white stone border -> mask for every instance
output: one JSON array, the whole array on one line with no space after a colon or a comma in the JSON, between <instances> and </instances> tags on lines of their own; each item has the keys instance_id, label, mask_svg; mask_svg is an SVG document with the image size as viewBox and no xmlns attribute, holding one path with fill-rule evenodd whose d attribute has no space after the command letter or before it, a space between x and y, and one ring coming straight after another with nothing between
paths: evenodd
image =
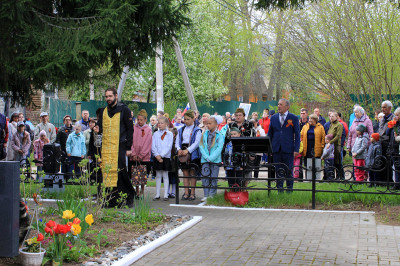
<instances>
[{"instance_id":1,"label":"white stone border","mask_svg":"<svg viewBox=\"0 0 400 266\"><path fill-rule=\"evenodd\" d=\"M160 246L163 245L198 223L202 220L202 216L194 216L191 220L176 228L172 230L166 234L147 244L126 255L126 256L115 262L111 264L115 266L120 266L129 265L135 262L140 259L144 256Z\"/></svg>"},{"instance_id":2,"label":"white stone border","mask_svg":"<svg viewBox=\"0 0 400 266\"><path fill-rule=\"evenodd\" d=\"M59 199L40 199L40 202L46 202L44 203L54 202L58 202L58 201L62 202L65 200ZM32 198L27 198L26 201L34 201L34 199ZM87 198L83 198L85 199L81 199L80 201L86 201L90 200Z\"/></svg>"},{"instance_id":3,"label":"white stone border","mask_svg":"<svg viewBox=\"0 0 400 266\"><path fill-rule=\"evenodd\" d=\"M232 210L242 211L240 210L247 211L261 211L282 212L305 212L326 213L345 213L350 214L348 213L355 214L375 214L375 212L371 211L350 211L328 210L317 210L295 209L278 209L256 208L244 208L232 207L228 207L209 205L206 206L198 205L171 204L168 206L175 207L197 208L210 209Z\"/></svg>"}]
</instances>

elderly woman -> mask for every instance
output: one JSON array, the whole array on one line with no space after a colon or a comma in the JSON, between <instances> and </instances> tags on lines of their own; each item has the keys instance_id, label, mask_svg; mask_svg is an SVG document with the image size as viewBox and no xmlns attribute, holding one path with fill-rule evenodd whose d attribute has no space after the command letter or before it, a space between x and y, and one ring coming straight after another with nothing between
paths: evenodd
<instances>
[{"instance_id":1,"label":"elderly woman","mask_svg":"<svg viewBox=\"0 0 400 266\"><path fill-rule=\"evenodd\" d=\"M364 109L360 106L357 106L354 108L355 118L350 128L349 133L347 145L348 150L351 151L357 137L356 129L358 125L362 124L367 127L366 128L366 132L367 132L369 137L374 133L373 128L372 122L366 114Z\"/></svg>"},{"instance_id":2,"label":"elderly woman","mask_svg":"<svg viewBox=\"0 0 400 266\"><path fill-rule=\"evenodd\" d=\"M305 164L307 168L307 159L315 157L320 158L322 154L325 143L325 132L324 128L318 121L318 116L312 113L309 117L309 121L303 127L300 134L303 145L303 150L301 155L306 159Z\"/></svg>"},{"instance_id":3,"label":"elderly woman","mask_svg":"<svg viewBox=\"0 0 400 266\"><path fill-rule=\"evenodd\" d=\"M199 128L203 131L201 132L204 133L207 129L207 120L209 119L210 115L209 113L204 113L202 116L202 118L200 122Z\"/></svg>"}]
</instances>

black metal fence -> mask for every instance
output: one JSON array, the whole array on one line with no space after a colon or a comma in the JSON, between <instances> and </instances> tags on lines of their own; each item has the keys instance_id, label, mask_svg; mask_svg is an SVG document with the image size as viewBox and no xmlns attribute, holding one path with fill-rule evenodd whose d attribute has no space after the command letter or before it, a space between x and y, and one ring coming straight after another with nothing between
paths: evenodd
<instances>
[{"instance_id":1,"label":"black metal fence","mask_svg":"<svg viewBox=\"0 0 400 266\"><path fill-rule=\"evenodd\" d=\"M364 166L357 166L353 164L342 165L338 167L326 165L317 166L318 158L309 158L310 165L294 165L292 168L285 164L279 163L265 163L257 164L256 154L248 153L233 153L229 160L226 157L221 164L206 163L201 165L191 163L187 164L178 163L176 175L185 182L182 187L177 181L176 188L176 204L180 204L179 188L191 191L204 188L221 190L232 189L232 184L237 184L234 189L247 190L267 190L269 196L271 191L274 191L290 193L300 191L311 192L312 209L316 208L316 193L349 193L368 194L391 195L400 195L400 183L394 181L400 181L400 156L396 155L380 156L375 157L374 164L368 167ZM227 175L221 177L213 174L212 167L223 167L229 171ZM311 188L297 188L290 186L294 180L311 183ZM317 185L322 183L339 184L344 185L337 189L319 189ZM196 185L188 184L187 180L200 180L206 180L206 186L197 187ZM262 173L267 173L267 178L252 178L251 173L256 171ZM293 178L293 171L298 171L305 176L309 176L309 179L305 179ZM228 180L228 186L222 186L214 180ZM252 185L251 181L265 182L262 187L258 186ZM355 175L364 175L363 181L356 181ZM184 169L184 175L179 175L179 169ZM286 187L281 186L286 182Z\"/></svg>"}]
</instances>

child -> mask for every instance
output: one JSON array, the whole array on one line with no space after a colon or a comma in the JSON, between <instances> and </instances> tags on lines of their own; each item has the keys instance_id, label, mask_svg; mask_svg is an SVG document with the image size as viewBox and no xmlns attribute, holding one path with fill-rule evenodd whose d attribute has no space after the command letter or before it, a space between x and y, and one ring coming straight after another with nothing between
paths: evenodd
<instances>
[{"instance_id":1,"label":"child","mask_svg":"<svg viewBox=\"0 0 400 266\"><path fill-rule=\"evenodd\" d=\"M243 169L238 166L239 165L234 165L233 147L231 141L230 141L226 144L225 151L225 159L224 163L225 165L226 175L228 179L228 183L229 187L231 187L236 184L242 187L243 183L242 184L241 179L243 176ZM240 137L241 135L239 129L233 126L230 130L230 137L233 138Z\"/></svg>"},{"instance_id":2,"label":"child","mask_svg":"<svg viewBox=\"0 0 400 266\"><path fill-rule=\"evenodd\" d=\"M90 179L94 181L98 184L97 189L97 194L93 195L94 198L99 198L102 194L102 188L101 184L103 183L103 177L102 172L100 166L101 159L102 135L99 131L99 127L97 123L97 121L92 131L90 133L89 145L88 158L92 160L91 167L90 169L91 173Z\"/></svg>"},{"instance_id":3,"label":"child","mask_svg":"<svg viewBox=\"0 0 400 266\"><path fill-rule=\"evenodd\" d=\"M366 131L366 126L362 124L359 124L356 128L357 137L351 151L352 152L353 162L355 167L354 172L354 176L355 174L356 181L363 181L366 179L366 175L365 170L360 169L359 167L364 167L365 165L365 160L367 156L368 143L369 137L368 139L368 134Z\"/></svg>"},{"instance_id":4,"label":"child","mask_svg":"<svg viewBox=\"0 0 400 266\"><path fill-rule=\"evenodd\" d=\"M147 112L142 108L137 115L137 122L134 126L133 140L131 148L131 159L129 162L128 173L132 180L133 185L136 187L136 197L139 198L144 196L144 189L147 182L148 173L150 172L150 164L152 137L152 131L150 127L146 124L147 118ZM135 170L139 170L136 168L146 168L146 173L138 175L132 176L132 166ZM141 189L139 192L139 185Z\"/></svg>"},{"instance_id":5,"label":"child","mask_svg":"<svg viewBox=\"0 0 400 266\"><path fill-rule=\"evenodd\" d=\"M81 125L76 123L75 127L75 131L69 135L66 144L66 148L67 156L68 156L71 163L74 167L76 176L80 176L81 172L79 165L79 164L86 154L86 149L85 138L81 132Z\"/></svg>"},{"instance_id":6,"label":"child","mask_svg":"<svg viewBox=\"0 0 400 266\"><path fill-rule=\"evenodd\" d=\"M37 173L38 172L42 171L43 164L42 166L43 158L43 151L44 145L49 143L49 139L47 138L46 133L43 129L39 134L39 139L35 140L33 145L34 147L34 158L36 162L37 169Z\"/></svg>"},{"instance_id":7,"label":"child","mask_svg":"<svg viewBox=\"0 0 400 266\"><path fill-rule=\"evenodd\" d=\"M218 115L217 116L211 115L207 120L205 125L207 129L205 131L202 135L199 146L201 154L202 172L202 182L204 190L204 198L202 199L203 203L209 196L214 196L217 192L216 186L217 188L219 170L221 161L221 153L224 145L225 137L218 129L218 125L223 121L222 117Z\"/></svg>"},{"instance_id":8,"label":"child","mask_svg":"<svg viewBox=\"0 0 400 266\"><path fill-rule=\"evenodd\" d=\"M173 143L173 133L167 130L169 123L168 118L164 117L160 117L158 120L158 131L155 132L152 138L152 152L154 156L154 169L156 172L156 195L153 200L160 200L161 180L163 178L164 186L164 200L168 202L168 193L169 181L168 172L171 166L170 163L171 151Z\"/></svg>"},{"instance_id":9,"label":"child","mask_svg":"<svg viewBox=\"0 0 400 266\"><path fill-rule=\"evenodd\" d=\"M302 172L303 171L300 164L301 164L301 159L302 155L301 154L303 151L303 143L301 140L300 145L299 154L294 158L294 162L293 177L295 178L299 178L300 176L300 172Z\"/></svg>"},{"instance_id":10,"label":"child","mask_svg":"<svg viewBox=\"0 0 400 266\"><path fill-rule=\"evenodd\" d=\"M176 127L169 130L173 133L173 145L171 151L171 169L168 173L169 180L168 195L169 198L175 198L176 188L176 183L179 182L178 179L177 171L176 166L177 154L175 146L176 137L178 133L178 131Z\"/></svg>"},{"instance_id":11,"label":"child","mask_svg":"<svg viewBox=\"0 0 400 266\"><path fill-rule=\"evenodd\" d=\"M325 136L325 146L323 150L323 155L322 153L321 159L323 159L325 163L324 172L324 179L326 180L330 180L334 179L334 144L330 144L329 142L333 139L333 134L329 134Z\"/></svg>"},{"instance_id":12,"label":"child","mask_svg":"<svg viewBox=\"0 0 400 266\"><path fill-rule=\"evenodd\" d=\"M20 164L23 164L29 151L31 144L30 134L29 133L25 131L25 126L24 122L21 121L17 123L17 131L12 137L11 145L12 151L11 150L9 151L14 153L13 158L15 159L12 161L18 161L22 163Z\"/></svg>"},{"instance_id":13,"label":"child","mask_svg":"<svg viewBox=\"0 0 400 266\"><path fill-rule=\"evenodd\" d=\"M365 163L366 167L375 169L379 170L378 165L376 165L376 158L381 155L382 155L382 148L380 142L379 143L380 135L377 133L373 133L370 138L371 144L368 149L367 158L366 156ZM379 180L379 172L374 171L370 170L369 173L369 181L371 182L368 187L371 187L375 186L374 182Z\"/></svg>"}]
</instances>

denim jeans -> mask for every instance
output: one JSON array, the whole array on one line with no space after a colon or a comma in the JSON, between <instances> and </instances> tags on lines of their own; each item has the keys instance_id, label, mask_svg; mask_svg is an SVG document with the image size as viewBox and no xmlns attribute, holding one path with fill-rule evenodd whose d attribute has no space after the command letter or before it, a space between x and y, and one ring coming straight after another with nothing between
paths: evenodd
<instances>
[{"instance_id":1,"label":"denim jeans","mask_svg":"<svg viewBox=\"0 0 400 266\"><path fill-rule=\"evenodd\" d=\"M334 159L325 159L324 162L325 162L324 169L324 180L330 180L335 179Z\"/></svg>"},{"instance_id":2,"label":"denim jeans","mask_svg":"<svg viewBox=\"0 0 400 266\"><path fill-rule=\"evenodd\" d=\"M219 170L219 166L214 164L204 163L202 166L202 174L203 178L202 179L202 183L204 190L204 197L214 196L217 192L217 188ZM211 186L210 188L210 184L211 182Z\"/></svg>"}]
</instances>

